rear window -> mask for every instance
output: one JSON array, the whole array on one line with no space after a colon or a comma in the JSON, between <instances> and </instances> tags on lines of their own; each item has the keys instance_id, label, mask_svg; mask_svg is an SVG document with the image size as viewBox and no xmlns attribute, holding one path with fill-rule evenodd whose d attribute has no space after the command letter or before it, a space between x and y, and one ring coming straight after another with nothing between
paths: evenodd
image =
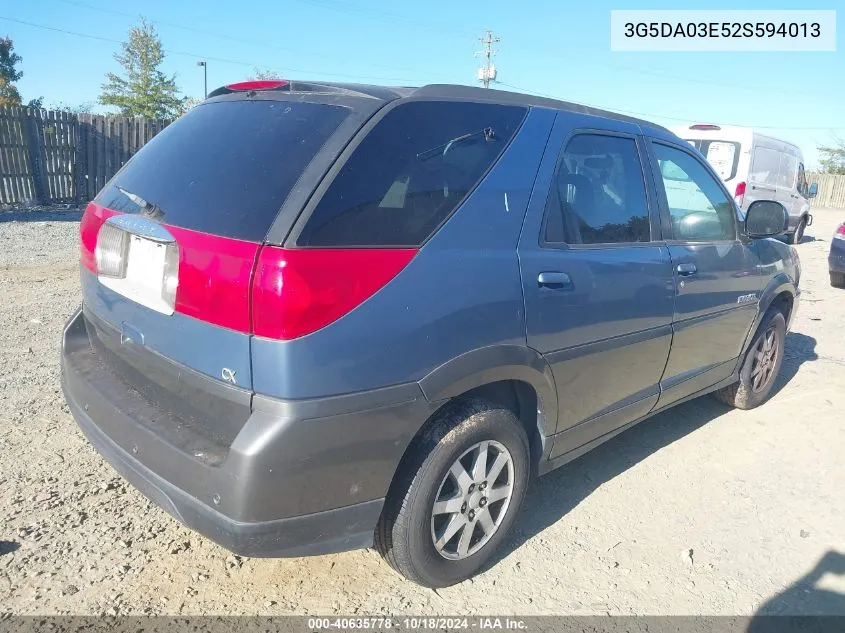
<instances>
[{"instance_id":1,"label":"rear window","mask_svg":"<svg viewBox=\"0 0 845 633\"><path fill-rule=\"evenodd\" d=\"M361 142L322 197L298 237L297 244L301 246L339 247L350 246L418 246L428 238L458 206L496 160L513 136L525 116L526 108L521 107L461 102L409 102L389 111Z\"/></svg>"},{"instance_id":2,"label":"rear window","mask_svg":"<svg viewBox=\"0 0 845 633\"><path fill-rule=\"evenodd\" d=\"M139 213L145 203L165 223L202 232L251 241L262 241L285 199L306 167L347 115L347 108L312 103L244 100L209 103L194 108L155 137L124 166L96 197L99 204L121 212Z\"/></svg>"},{"instance_id":3,"label":"rear window","mask_svg":"<svg viewBox=\"0 0 845 633\"><path fill-rule=\"evenodd\" d=\"M739 161L740 151L740 143L732 141L717 140L687 139L689 143L698 149L705 157L721 179L727 182L736 176Z\"/></svg>"}]
</instances>

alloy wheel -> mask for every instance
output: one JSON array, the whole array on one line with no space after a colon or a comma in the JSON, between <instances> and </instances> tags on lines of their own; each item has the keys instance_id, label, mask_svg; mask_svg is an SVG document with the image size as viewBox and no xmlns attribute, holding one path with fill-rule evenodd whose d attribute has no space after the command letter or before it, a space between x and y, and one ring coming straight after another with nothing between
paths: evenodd
<instances>
[{"instance_id":1,"label":"alloy wheel","mask_svg":"<svg viewBox=\"0 0 845 633\"><path fill-rule=\"evenodd\" d=\"M431 534L436 551L446 559L460 560L470 556L481 549L498 530L507 512L514 491L514 466L512 456L503 445L493 440L486 440L477 443L462 454L452 465L440 484L432 510L431 521Z\"/></svg>"},{"instance_id":2,"label":"alloy wheel","mask_svg":"<svg viewBox=\"0 0 845 633\"><path fill-rule=\"evenodd\" d=\"M776 364L779 343L778 343L776 331L774 327L770 327L759 340L754 350L754 359L751 370L751 386L753 392L760 392L767 386L772 378Z\"/></svg>"}]
</instances>

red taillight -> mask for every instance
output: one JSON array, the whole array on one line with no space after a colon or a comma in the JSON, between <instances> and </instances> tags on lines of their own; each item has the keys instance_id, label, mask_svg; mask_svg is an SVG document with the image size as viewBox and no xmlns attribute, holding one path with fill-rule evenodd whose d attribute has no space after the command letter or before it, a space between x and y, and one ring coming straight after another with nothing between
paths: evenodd
<instances>
[{"instance_id":1,"label":"red taillight","mask_svg":"<svg viewBox=\"0 0 845 633\"><path fill-rule=\"evenodd\" d=\"M720 126L715 125L711 124L696 124L692 125L688 128L694 130L709 131L717 131L721 129Z\"/></svg>"},{"instance_id":2,"label":"red taillight","mask_svg":"<svg viewBox=\"0 0 845 633\"><path fill-rule=\"evenodd\" d=\"M288 249L266 246L260 250L253 286L252 306L254 335L277 339L292 339L309 334L335 321L355 308L383 287L409 263L416 253L416 249Z\"/></svg>"},{"instance_id":3,"label":"red taillight","mask_svg":"<svg viewBox=\"0 0 845 633\"><path fill-rule=\"evenodd\" d=\"M228 90L235 91L250 91L273 90L287 86L289 82L281 80L255 80L230 84L225 86Z\"/></svg>"},{"instance_id":4,"label":"red taillight","mask_svg":"<svg viewBox=\"0 0 845 633\"><path fill-rule=\"evenodd\" d=\"M739 182L736 186L735 192L734 196L736 201L739 206L742 206L743 200L746 190L746 182L742 181L744 182Z\"/></svg>"},{"instance_id":5,"label":"red taillight","mask_svg":"<svg viewBox=\"0 0 845 633\"><path fill-rule=\"evenodd\" d=\"M91 202L87 206L80 223L80 262L83 267L96 274L97 268L95 256L98 234L101 227L109 217L116 215L116 212Z\"/></svg>"},{"instance_id":6,"label":"red taillight","mask_svg":"<svg viewBox=\"0 0 845 633\"><path fill-rule=\"evenodd\" d=\"M250 326L249 309L249 291L252 272L260 244L222 237L171 226L167 226L179 245L178 286L176 290L175 309L179 313L242 332L249 332Z\"/></svg>"},{"instance_id":7,"label":"red taillight","mask_svg":"<svg viewBox=\"0 0 845 633\"><path fill-rule=\"evenodd\" d=\"M845 239L845 223L842 223L838 228L834 236L835 238L840 239Z\"/></svg>"}]
</instances>

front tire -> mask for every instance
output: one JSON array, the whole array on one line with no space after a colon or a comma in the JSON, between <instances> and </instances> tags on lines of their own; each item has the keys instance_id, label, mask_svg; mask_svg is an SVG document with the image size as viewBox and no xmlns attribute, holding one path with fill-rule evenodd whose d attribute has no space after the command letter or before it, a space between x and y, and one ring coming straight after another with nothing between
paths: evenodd
<instances>
[{"instance_id":1,"label":"front tire","mask_svg":"<svg viewBox=\"0 0 845 633\"><path fill-rule=\"evenodd\" d=\"M788 235L788 240L789 244L800 244L803 238L804 232L806 228L807 224L807 219L805 215L800 221L794 232Z\"/></svg>"},{"instance_id":2,"label":"front tire","mask_svg":"<svg viewBox=\"0 0 845 633\"><path fill-rule=\"evenodd\" d=\"M742 365L738 382L715 392L717 399L730 406L741 409L752 409L766 401L775 383L780 370L784 354L786 334L786 321L781 311L770 311L765 316L747 352Z\"/></svg>"},{"instance_id":3,"label":"front tire","mask_svg":"<svg viewBox=\"0 0 845 633\"><path fill-rule=\"evenodd\" d=\"M433 420L412 446L388 494L383 512L375 533L375 546L389 564L403 576L423 586L432 588L445 587L462 581L476 574L489 560L506 536L523 501L530 473L530 456L528 440L524 427L512 411L484 400L471 399L457 402Z\"/></svg>"}]
</instances>

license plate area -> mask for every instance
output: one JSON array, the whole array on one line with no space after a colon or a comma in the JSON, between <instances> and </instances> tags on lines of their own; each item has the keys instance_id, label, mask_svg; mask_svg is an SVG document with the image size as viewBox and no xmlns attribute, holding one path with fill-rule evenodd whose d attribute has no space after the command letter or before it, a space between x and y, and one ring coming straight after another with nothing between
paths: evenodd
<instances>
[{"instance_id":1,"label":"license plate area","mask_svg":"<svg viewBox=\"0 0 845 633\"><path fill-rule=\"evenodd\" d=\"M101 268L98 277L102 285L137 303L162 314L171 315L174 311L176 289L178 285L178 245L173 241L163 241L128 232L115 239L115 231L125 231L113 225L106 231L102 231L98 239L98 258L111 264L108 270Z\"/></svg>"}]
</instances>

